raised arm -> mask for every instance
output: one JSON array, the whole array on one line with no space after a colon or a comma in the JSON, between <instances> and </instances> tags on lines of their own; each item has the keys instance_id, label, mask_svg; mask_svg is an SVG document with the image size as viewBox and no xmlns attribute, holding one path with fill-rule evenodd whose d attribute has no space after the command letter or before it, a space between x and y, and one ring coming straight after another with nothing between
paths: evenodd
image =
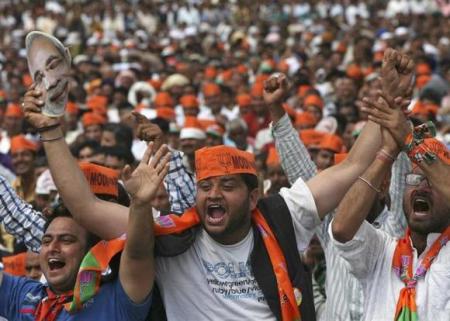
<instances>
[{"instance_id":1,"label":"raised arm","mask_svg":"<svg viewBox=\"0 0 450 321\"><path fill-rule=\"evenodd\" d=\"M126 231L128 216L128 208L115 203L104 201L99 199L91 192L90 187L76 161L72 156L64 139L64 135L59 123L59 119L51 118L41 114L41 109L43 105L42 94L39 90L30 89L25 95L23 105L26 119L40 132L42 142L45 149L51 173L59 192L62 197L65 204L75 219L83 226L95 234L104 239L111 239L120 236Z\"/></svg>"},{"instance_id":2,"label":"raised arm","mask_svg":"<svg viewBox=\"0 0 450 321\"><path fill-rule=\"evenodd\" d=\"M124 290L133 302L140 303L147 298L153 287L155 273L154 266L154 239L152 209L150 204L152 200L169 169L168 162L171 154L167 154L168 149L165 145L160 148L151 160L153 144L150 143L138 167L132 173L129 166L124 169L124 181L125 187L131 198L130 211L127 230L127 239L120 263L119 277Z\"/></svg>"},{"instance_id":3,"label":"raised arm","mask_svg":"<svg viewBox=\"0 0 450 321\"><path fill-rule=\"evenodd\" d=\"M13 235L18 241L25 243L26 247L35 252L39 252L41 244L41 239L44 231L45 219L41 212L34 210L31 205L26 202L19 197L6 179L2 176L0 176L0 221L4 226L7 232Z\"/></svg>"},{"instance_id":4,"label":"raised arm","mask_svg":"<svg viewBox=\"0 0 450 321\"><path fill-rule=\"evenodd\" d=\"M343 199L339 206L336 214L332 223L332 231L334 239L341 243L345 243L353 239L354 236L367 216L373 204L383 182L391 168L392 162L389 157L396 157L398 153L398 148L396 142L384 128L383 133L384 142L382 151L363 174L354 183Z\"/></svg>"},{"instance_id":5,"label":"raised arm","mask_svg":"<svg viewBox=\"0 0 450 321\"><path fill-rule=\"evenodd\" d=\"M310 156L305 146L301 140L299 134L292 125L290 120L282 105L288 91L288 87L287 80L284 74L274 74L265 82L264 99L269 108L272 120L272 131L275 141L275 145L280 157L282 167L291 185L300 177L306 181L313 177L317 172L317 168Z\"/></svg>"},{"instance_id":6,"label":"raised arm","mask_svg":"<svg viewBox=\"0 0 450 321\"><path fill-rule=\"evenodd\" d=\"M189 208L193 207L195 203L196 188L195 179L187 170L183 164L182 159L182 154L178 151L171 151L172 156L169 165L169 172L165 179L166 189L169 195L169 201L172 213L180 214ZM163 133L162 132L158 125L154 124L144 116L136 112L133 113L133 114L138 125L137 130L137 136L142 140L155 142L155 149L161 145Z\"/></svg>"}]
</instances>

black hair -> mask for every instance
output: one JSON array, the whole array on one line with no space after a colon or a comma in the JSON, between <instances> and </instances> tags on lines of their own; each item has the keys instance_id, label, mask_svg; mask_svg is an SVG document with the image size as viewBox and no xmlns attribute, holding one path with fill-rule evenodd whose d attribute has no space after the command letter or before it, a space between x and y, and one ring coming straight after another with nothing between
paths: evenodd
<instances>
[{"instance_id":1,"label":"black hair","mask_svg":"<svg viewBox=\"0 0 450 321\"><path fill-rule=\"evenodd\" d=\"M127 148L127 149L131 149L132 144L133 140L133 133L131 128L123 124L119 123L108 123L103 126L103 131L108 131L114 134L116 142L117 145L121 145Z\"/></svg>"},{"instance_id":2,"label":"black hair","mask_svg":"<svg viewBox=\"0 0 450 321\"><path fill-rule=\"evenodd\" d=\"M164 134L167 134L169 131L170 125L169 127L169 123L166 119L159 117L155 117L157 118L151 119L151 121L152 123L158 125L158 126Z\"/></svg>"},{"instance_id":3,"label":"black hair","mask_svg":"<svg viewBox=\"0 0 450 321\"><path fill-rule=\"evenodd\" d=\"M74 219L70 212L69 211L65 206L62 201L60 201L54 205L53 206L51 210L51 213L47 218L46 222L44 226L44 231L47 231L48 228L51 223L57 218L61 217L65 217ZM86 242L86 252L93 246L99 242L102 239L97 236L91 232L87 231L88 234Z\"/></svg>"},{"instance_id":4,"label":"black hair","mask_svg":"<svg viewBox=\"0 0 450 321\"><path fill-rule=\"evenodd\" d=\"M100 145L97 141L91 140L86 140L82 142L74 144L70 147L71 152L74 157L78 158L81 151L83 149L87 147L91 148L93 150L94 154L95 155L99 153L100 151Z\"/></svg>"},{"instance_id":5,"label":"black hair","mask_svg":"<svg viewBox=\"0 0 450 321\"><path fill-rule=\"evenodd\" d=\"M249 191L253 191L254 189L258 188L258 179L256 175L250 174L240 174Z\"/></svg>"},{"instance_id":6,"label":"black hair","mask_svg":"<svg viewBox=\"0 0 450 321\"><path fill-rule=\"evenodd\" d=\"M126 164L130 164L129 165L133 164L135 160L133 155L131 151L124 146L118 145L116 146L105 146L101 148L102 152L107 156L111 156L116 157L120 160L124 160Z\"/></svg>"}]
</instances>

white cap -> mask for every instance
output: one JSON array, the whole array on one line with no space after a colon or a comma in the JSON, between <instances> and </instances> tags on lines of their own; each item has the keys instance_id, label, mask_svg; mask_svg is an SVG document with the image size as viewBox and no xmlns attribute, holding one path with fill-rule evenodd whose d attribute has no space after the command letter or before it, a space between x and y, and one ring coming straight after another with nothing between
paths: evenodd
<instances>
[{"instance_id":1,"label":"white cap","mask_svg":"<svg viewBox=\"0 0 450 321\"><path fill-rule=\"evenodd\" d=\"M188 127L189 128L185 128L181 129L180 134L180 139L195 139L202 140L206 139L206 135L204 131L198 128Z\"/></svg>"},{"instance_id":2,"label":"white cap","mask_svg":"<svg viewBox=\"0 0 450 321\"><path fill-rule=\"evenodd\" d=\"M51 193L51 191L57 191L56 185L55 185L53 180L49 169L46 169L37 179L36 183L35 192L36 194L47 195Z\"/></svg>"}]
</instances>

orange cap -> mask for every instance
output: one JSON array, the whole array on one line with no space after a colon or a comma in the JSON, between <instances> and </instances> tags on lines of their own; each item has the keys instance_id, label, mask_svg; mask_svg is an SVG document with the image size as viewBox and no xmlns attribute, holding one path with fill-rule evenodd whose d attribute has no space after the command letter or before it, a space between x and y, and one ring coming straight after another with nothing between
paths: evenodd
<instances>
[{"instance_id":1,"label":"orange cap","mask_svg":"<svg viewBox=\"0 0 450 321\"><path fill-rule=\"evenodd\" d=\"M169 93L165 92L158 92L155 97L154 102L155 108L166 107L173 107L174 103L172 98Z\"/></svg>"},{"instance_id":2,"label":"orange cap","mask_svg":"<svg viewBox=\"0 0 450 321\"><path fill-rule=\"evenodd\" d=\"M228 70L224 70L219 76L219 78L223 81L230 81L232 79L233 75L233 70L231 69L226 69Z\"/></svg>"},{"instance_id":3,"label":"orange cap","mask_svg":"<svg viewBox=\"0 0 450 321\"><path fill-rule=\"evenodd\" d=\"M19 135L12 137L10 143L10 151L12 154L18 152L22 150L28 150L34 152L38 151L37 150L37 145L33 142L29 140L23 135Z\"/></svg>"},{"instance_id":4,"label":"orange cap","mask_svg":"<svg viewBox=\"0 0 450 321\"><path fill-rule=\"evenodd\" d=\"M2 262L4 267L4 272L14 276L25 276L26 274L25 261L26 263L26 252L25 252L10 256L6 256L2 258Z\"/></svg>"},{"instance_id":5,"label":"orange cap","mask_svg":"<svg viewBox=\"0 0 450 321\"><path fill-rule=\"evenodd\" d=\"M419 89L423 88L431 79L431 76L429 75L419 75L416 79L416 87Z\"/></svg>"},{"instance_id":6,"label":"orange cap","mask_svg":"<svg viewBox=\"0 0 450 321\"><path fill-rule=\"evenodd\" d=\"M78 114L79 110L78 104L77 104L74 102L68 101L66 107L66 112L69 114Z\"/></svg>"},{"instance_id":7,"label":"orange cap","mask_svg":"<svg viewBox=\"0 0 450 321\"><path fill-rule=\"evenodd\" d=\"M24 114L21 108L18 104L10 103L9 103L6 109L4 116L9 117L19 118L23 118L24 116Z\"/></svg>"},{"instance_id":8,"label":"orange cap","mask_svg":"<svg viewBox=\"0 0 450 321\"><path fill-rule=\"evenodd\" d=\"M108 98L104 96L99 95L95 95L88 98L86 102L86 106L93 111L94 111L101 114L106 114L106 110L107 106Z\"/></svg>"},{"instance_id":9,"label":"orange cap","mask_svg":"<svg viewBox=\"0 0 450 321\"><path fill-rule=\"evenodd\" d=\"M90 186L91 190L94 194L99 194L110 195L116 197L118 196L118 182L119 172L110 168L105 167L91 163L81 162L79 165L85 176Z\"/></svg>"},{"instance_id":10,"label":"orange cap","mask_svg":"<svg viewBox=\"0 0 450 321\"><path fill-rule=\"evenodd\" d=\"M251 96L247 94L241 94L236 97L237 103L240 108L245 108L250 106L252 102Z\"/></svg>"},{"instance_id":11,"label":"orange cap","mask_svg":"<svg viewBox=\"0 0 450 321\"><path fill-rule=\"evenodd\" d=\"M343 147L343 143L342 139L338 136L333 134L325 134L319 146L320 149L327 149L332 151L336 153L340 153L341 152Z\"/></svg>"},{"instance_id":12,"label":"orange cap","mask_svg":"<svg viewBox=\"0 0 450 321\"><path fill-rule=\"evenodd\" d=\"M196 151L195 153L196 175L197 181L213 177L237 174L249 174L256 175L256 165L254 155L248 152L242 151L236 148L228 146L220 145L221 146L205 147Z\"/></svg>"},{"instance_id":13,"label":"orange cap","mask_svg":"<svg viewBox=\"0 0 450 321\"><path fill-rule=\"evenodd\" d=\"M363 78L364 75L361 68L357 65L353 64L349 66L348 67L346 71L347 76L353 79L359 80L359 79Z\"/></svg>"},{"instance_id":14,"label":"orange cap","mask_svg":"<svg viewBox=\"0 0 450 321\"><path fill-rule=\"evenodd\" d=\"M321 97L315 94L311 94L307 96L306 96L304 100L304 107L313 106L323 109L324 105L324 103Z\"/></svg>"},{"instance_id":15,"label":"orange cap","mask_svg":"<svg viewBox=\"0 0 450 321\"><path fill-rule=\"evenodd\" d=\"M305 97L306 94L308 90L312 89L313 87L309 85L301 85L298 87L297 94L300 97Z\"/></svg>"},{"instance_id":16,"label":"orange cap","mask_svg":"<svg viewBox=\"0 0 450 321\"><path fill-rule=\"evenodd\" d=\"M289 70L289 65L286 61L286 60L282 59L284 60L282 60L278 63L277 68L280 72L287 73Z\"/></svg>"},{"instance_id":17,"label":"orange cap","mask_svg":"<svg viewBox=\"0 0 450 321\"><path fill-rule=\"evenodd\" d=\"M264 81L266 81L270 76L267 74L259 74L257 75L256 75L255 79L255 83L264 83Z\"/></svg>"},{"instance_id":18,"label":"orange cap","mask_svg":"<svg viewBox=\"0 0 450 321\"><path fill-rule=\"evenodd\" d=\"M334 163L335 165L340 163L347 157L348 153L335 153L334 158Z\"/></svg>"},{"instance_id":19,"label":"orange cap","mask_svg":"<svg viewBox=\"0 0 450 321\"><path fill-rule=\"evenodd\" d=\"M209 97L219 95L221 92L220 88L217 84L213 83L205 83L203 87L203 93L205 97Z\"/></svg>"},{"instance_id":20,"label":"orange cap","mask_svg":"<svg viewBox=\"0 0 450 321\"><path fill-rule=\"evenodd\" d=\"M225 131L224 131L223 127L216 123L212 124L210 124L210 125L206 127L206 133L212 135L220 137L222 137Z\"/></svg>"},{"instance_id":21,"label":"orange cap","mask_svg":"<svg viewBox=\"0 0 450 321\"><path fill-rule=\"evenodd\" d=\"M374 62L378 62L378 63L383 61L384 56L384 52L382 51L378 51L374 53L373 58Z\"/></svg>"},{"instance_id":22,"label":"orange cap","mask_svg":"<svg viewBox=\"0 0 450 321\"><path fill-rule=\"evenodd\" d=\"M22 79L22 83L26 88L30 87L33 83L32 77L27 73L24 75L23 75Z\"/></svg>"},{"instance_id":23,"label":"orange cap","mask_svg":"<svg viewBox=\"0 0 450 321\"><path fill-rule=\"evenodd\" d=\"M416 66L415 70L417 75L419 76L422 75L431 75L432 71L430 66L426 63L418 63Z\"/></svg>"},{"instance_id":24,"label":"orange cap","mask_svg":"<svg viewBox=\"0 0 450 321\"><path fill-rule=\"evenodd\" d=\"M160 108L156 108L157 117L162 118L170 122L170 121L174 121L176 116L174 109L169 107L158 107Z\"/></svg>"},{"instance_id":25,"label":"orange cap","mask_svg":"<svg viewBox=\"0 0 450 321\"><path fill-rule=\"evenodd\" d=\"M209 66L205 68L204 75L205 79L210 80L214 80L217 75L217 71L215 67L211 66Z\"/></svg>"},{"instance_id":26,"label":"orange cap","mask_svg":"<svg viewBox=\"0 0 450 321\"><path fill-rule=\"evenodd\" d=\"M262 98L263 96L264 86L262 82L255 82L251 89L251 96L255 98Z\"/></svg>"},{"instance_id":27,"label":"orange cap","mask_svg":"<svg viewBox=\"0 0 450 321\"><path fill-rule=\"evenodd\" d=\"M294 118L295 118L297 113L294 108L287 104L288 103L283 103L282 106L285 111L288 115L289 117Z\"/></svg>"},{"instance_id":28,"label":"orange cap","mask_svg":"<svg viewBox=\"0 0 450 321\"><path fill-rule=\"evenodd\" d=\"M185 95L181 97L180 102L183 108L199 108L199 103L197 97L193 95Z\"/></svg>"},{"instance_id":29,"label":"orange cap","mask_svg":"<svg viewBox=\"0 0 450 321\"><path fill-rule=\"evenodd\" d=\"M161 79L151 79L147 81L149 82L148 83L156 90L160 90L160 88L162 84L162 83Z\"/></svg>"},{"instance_id":30,"label":"orange cap","mask_svg":"<svg viewBox=\"0 0 450 321\"><path fill-rule=\"evenodd\" d=\"M186 116L183 128L202 128L201 124L198 119L197 117L193 116Z\"/></svg>"},{"instance_id":31,"label":"orange cap","mask_svg":"<svg viewBox=\"0 0 450 321\"><path fill-rule=\"evenodd\" d=\"M450 152L448 148L441 142L439 141L435 138L425 138L424 140L424 144L429 151L435 154L445 163L449 165L450 165Z\"/></svg>"},{"instance_id":32,"label":"orange cap","mask_svg":"<svg viewBox=\"0 0 450 321\"><path fill-rule=\"evenodd\" d=\"M318 131L314 129L306 129L300 131L300 137L306 147L311 148L318 148L318 145L319 147L321 141L326 133Z\"/></svg>"},{"instance_id":33,"label":"orange cap","mask_svg":"<svg viewBox=\"0 0 450 321\"><path fill-rule=\"evenodd\" d=\"M84 127L86 127L94 125L104 125L106 122L105 118L103 117L99 114L92 112L87 112L89 113L85 113L82 118L82 123Z\"/></svg>"},{"instance_id":34,"label":"orange cap","mask_svg":"<svg viewBox=\"0 0 450 321\"><path fill-rule=\"evenodd\" d=\"M314 127L317 123L317 121L313 114L309 112L300 112L296 114L295 121L295 125L298 126L305 126Z\"/></svg>"},{"instance_id":35,"label":"orange cap","mask_svg":"<svg viewBox=\"0 0 450 321\"><path fill-rule=\"evenodd\" d=\"M275 148L276 147L270 147L268 151L268 153L266 161L266 166L279 166L280 164L280 160L277 152Z\"/></svg>"},{"instance_id":36,"label":"orange cap","mask_svg":"<svg viewBox=\"0 0 450 321\"><path fill-rule=\"evenodd\" d=\"M439 106L435 104L422 102L421 101L417 101L413 108L411 112L412 115L421 115L427 117L431 114L435 116L436 116L437 112L438 112Z\"/></svg>"},{"instance_id":37,"label":"orange cap","mask_svg":"<svg viewBox=\"0 0 450 321\"><path fill-rule=\"evenodd\" d=\"M244 75L248 73L248 69L247 66L246 66L242 64L240 66L239 64L236 68L236 70L239 74L243 74Z\"/></svg>"}]
</instances>

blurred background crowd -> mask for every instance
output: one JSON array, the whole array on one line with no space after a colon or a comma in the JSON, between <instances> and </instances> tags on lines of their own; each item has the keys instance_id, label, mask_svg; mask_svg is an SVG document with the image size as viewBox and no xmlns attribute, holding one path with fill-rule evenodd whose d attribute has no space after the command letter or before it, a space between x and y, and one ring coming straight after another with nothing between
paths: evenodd
<instances>
[{"instance_id":1,"label":"blurred background crowd","mask_svg":"<svg viewBox=\"0 0 450 321\"><path fill-rule=\"evenodd\" d=\"M379 85L378 71L386 48L393 47L413 57L416 64L416 76L409 111L417 123L432 120L437 126L439 139L450 147L450 5L445 1L417 0L363 1L354 0L326 1L319 0L249 1L192 0L184 1L74 1L39 1L1 0L0 8L0 174L8 178L20 196L41 211L49 206L56 193L38 137L24 119L20 104L25 92L33 83L27 67L24 38L29 31L40 30L54 35L70 48L72 63L70 94L64 118L64 127L73 155L80 160L95 162L117 170L142 158L146 143L137 138L135 117L131 112L139 112L160 127L163 141L184 152L185 166L194 171L194 151L204 146L224 144L255 153L264 194L274 193L289 184L275 151L268 110L263 99L263 83L274 71L288 74L292 88L284 106L318 168L322 170L334 164L336 156L349 150L368 118L360 109L360 98L374 95ZM170 209L167 193L162 186L153 204L162 214ZM0 242L0 250L4 253L19 251L12 238L3 233Z\"/></svg>"}]
</instances>

